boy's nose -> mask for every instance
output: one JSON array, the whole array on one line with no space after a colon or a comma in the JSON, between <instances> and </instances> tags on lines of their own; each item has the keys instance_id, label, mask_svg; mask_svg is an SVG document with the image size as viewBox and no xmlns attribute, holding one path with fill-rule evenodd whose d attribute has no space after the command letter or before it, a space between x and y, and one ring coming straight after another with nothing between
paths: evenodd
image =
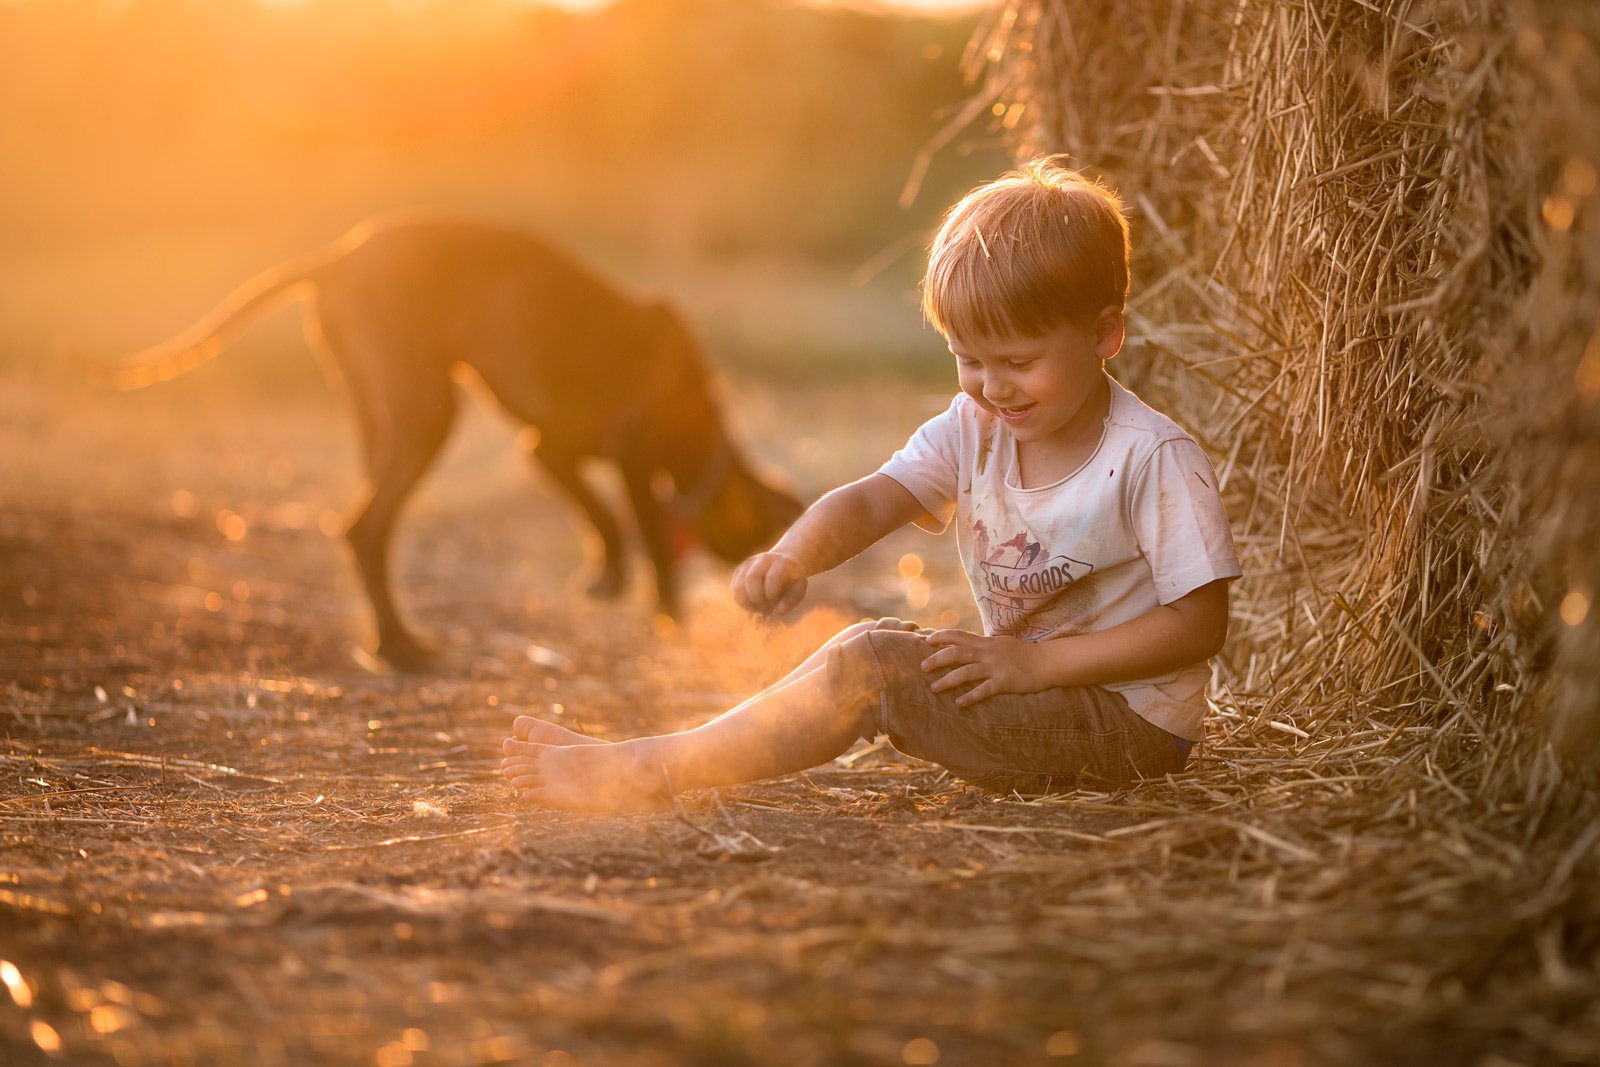
<instances>
[{"instance_id":1,"label":"boy's nose","mask_svg":"<svg viewBox=\"0 0 1600 1067\"><path fill-rule=\"evenodd\" d=\"M999 404L1012 398L1014 392L1008 383L1001 379L986 379L983 388L983 396L992 403Z\"/></svg>"}]
</instances>

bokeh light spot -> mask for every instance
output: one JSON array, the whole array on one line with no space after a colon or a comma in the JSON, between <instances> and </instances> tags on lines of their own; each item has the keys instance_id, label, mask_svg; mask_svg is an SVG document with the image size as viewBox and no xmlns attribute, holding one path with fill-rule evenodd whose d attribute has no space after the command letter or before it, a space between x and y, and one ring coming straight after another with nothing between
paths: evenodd
<instances>
[{"instance_id":1,"label":"bokeh light spot","mask_svg":"<svg viewBox=\"0 0 1600 1067\"><path fill-rule=\"evenodd\" d=\"M30 1026L30 1034L35 1044L43 1051L53 1055L60 1052L62 1047L62 1041L56 1030L43 1020L33 1020Z\"/></svg>"},{"instance_id":2,"label":"bokeh light spot","mask_svg":"<svg viewBox=\"0 0 1600 1067\"><path fill-rule=\"evenodd\" d=\"M32 990L15 964L6 960L0 960L0 983L6 986L14 1002L21 1008L29 1008L33 1002Z\"/></svg>"},{"instance_id":3,"label":"bokeh light spot","mask_svg":"<svg viewBox=\"0 0 1600 1067\"><path fill-rule=\"evenodd\" d=\"M1543 220L1550 229L1560 232L1565 232L1571 229L1575 218L1575 208L1571 200L1563 195L1552 195L1543 202L1541 213Z\"/></svg>"},{"instance_id":4,"label":"bokeh light spot","mask_svg":"<svg viewBox=\"0 0 1600 1067\"><path fill-rule=\"evenodd\" d=\"M139 1020L137 1014L122 1006L108 1003L95 1006L88 1014L88 1025L95 1033L103 1035L113 1033L126 1028Z\"/></svg>"},{"instance_id":5,"label":"bokeh light spot","mask_svg":"<svg viewBox=\"0 0 1600 1067\"><path fill-rule=\"evenodd\" d=\"M1082 1047L1081 1041L1077 1034L1069 1030L1061 1030L1053 1033L1047 1038L1045 1047L1046 1055L1052 1057L1070 1057L1078 1055L1081 1051Z\"/></svg>"},{"instance_id":6,"label":"bokeh light spot","mask_svg":"<svg viewBox=\"0 0 1600 1067\"><path fill-rule=\"evenodd\" d=\"M247 535L247 524L243 517L228 509L224 509L217 514L216 524L219 530L228 541L239 542Z\"/></svg>"},{"instance_id":7,"label":"bokeh light spot","mask_svg":"<svg viewBox=\"0 0 1600 1067\"><path fill-rule=\"evenodd\" d=\"M1587 618L1591 604L1591 597L1586 590L1575 589L1568 592L1560 603L1559 612L1562 621L1571 628L1581 625Z\"/></svg>"}]
</instances>

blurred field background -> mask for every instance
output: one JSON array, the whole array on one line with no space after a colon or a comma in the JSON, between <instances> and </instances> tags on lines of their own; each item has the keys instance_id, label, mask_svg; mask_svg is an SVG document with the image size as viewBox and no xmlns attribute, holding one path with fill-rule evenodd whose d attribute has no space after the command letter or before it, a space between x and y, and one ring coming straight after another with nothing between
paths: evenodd
<instances>
[{"instance_id":1,"label":"blurred field background","mask_svg":"<svg viewBox=\"0 0 1600 1067\"><path fill-rule=\"evenodd\" d=\"M979 122L940 140L973 95L958 69L979 14L709 0L635 0L579 10L506 0L439 1L93 0L79 3L0 3L0 290L0 371L49 368L59 343L111 357L172 335L257 270L338 236L361 219L394 207L428 207L540 228L628 286L668 295L691 313L723 366L756 375L922 370L943 348L920 323L913 291L929 229L952 196L1001 169L1009 156ZM247 338L226 360L257 384L294 389L317 376L290 312Z\"/></svg>"}]
</instances>

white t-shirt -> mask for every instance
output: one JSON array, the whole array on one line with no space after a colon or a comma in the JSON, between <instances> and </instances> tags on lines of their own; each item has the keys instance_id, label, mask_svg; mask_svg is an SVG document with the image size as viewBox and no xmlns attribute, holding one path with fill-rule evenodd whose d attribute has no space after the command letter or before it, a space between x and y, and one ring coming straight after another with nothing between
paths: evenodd
<instances>
[{"instance_id":1,"label":"white t-shirt","mask_svg":"<svg viewBox=\"0 0 1600 1067\"><path fill-rule=\"evenodd\" d=\"M1017 480L1016 442L1007 427L964 394L958 394L947 410L926 422L879 470L909 490L928 513L917 525L939 533L956 517L961 556L987 633L1036 640L1109 628L1171 602L1212 581L1239 577L1241 570L1212 467L1199 445L1173 421L1152 409L1108 376L1112 399L1096 452L1076 471L1051 485L1022 489ZM1107 685L1148 721L1188 741L1200 740L1210 666L1205 661L1164 676Z\"/></svg>"}]
</instances>

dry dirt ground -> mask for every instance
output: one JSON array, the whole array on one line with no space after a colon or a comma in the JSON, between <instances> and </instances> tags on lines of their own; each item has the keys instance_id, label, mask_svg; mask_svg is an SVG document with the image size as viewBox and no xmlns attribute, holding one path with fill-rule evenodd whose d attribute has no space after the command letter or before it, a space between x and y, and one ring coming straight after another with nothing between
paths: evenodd
<instances>
[{"instance_id":1,"label":"dry dirt ground","mask_svg":"<svg viewBox=\"0 0 1600 1067\"><path fill-rule=\"evenodd\" d=\"M697 570L686 626L653 625L642 592L608 605L582 597L582 544L567 514L511 451L511 430L481 411L469 419L403 525L398 584L415 620L448 649L437 674L375 675L351 660L366 625L353 573L332 528L356 481L354 438L338 399L320 392L264 390L211 367L168 387L115 397L37 377L0 382L0 1064L1121 1064L1160 1067L1212 1064L1533 1063L1543 1045L1504 1022L1472 1022L1471 989L1439 982L1419 957L1437 955L1437 930L1382 956L1319 951L1329 916L1381 907L1375 894L1337 880L1284 906L1282 887L1312 886L1317 849L1243 822L1245 809L1173 781L1130 792L1033 803L974 795L930 768L867 745L813 773L687 799L677 814L595 819L533 809L497 778L497 747L514 713L526 710L612 738L692 724L768 681L843 622L886 612L968 623L951 543L909 532L818 584L815 610L789 627L758 626L731 607L717 567ZM861 472L936 401L891 387L805 394L741 391L740 433L808 492ZM1159 824L1183 831L1177 845L1129 852ZM1449 935L1471 936L1470 910Z\"/></svg>"}]
</instances>

